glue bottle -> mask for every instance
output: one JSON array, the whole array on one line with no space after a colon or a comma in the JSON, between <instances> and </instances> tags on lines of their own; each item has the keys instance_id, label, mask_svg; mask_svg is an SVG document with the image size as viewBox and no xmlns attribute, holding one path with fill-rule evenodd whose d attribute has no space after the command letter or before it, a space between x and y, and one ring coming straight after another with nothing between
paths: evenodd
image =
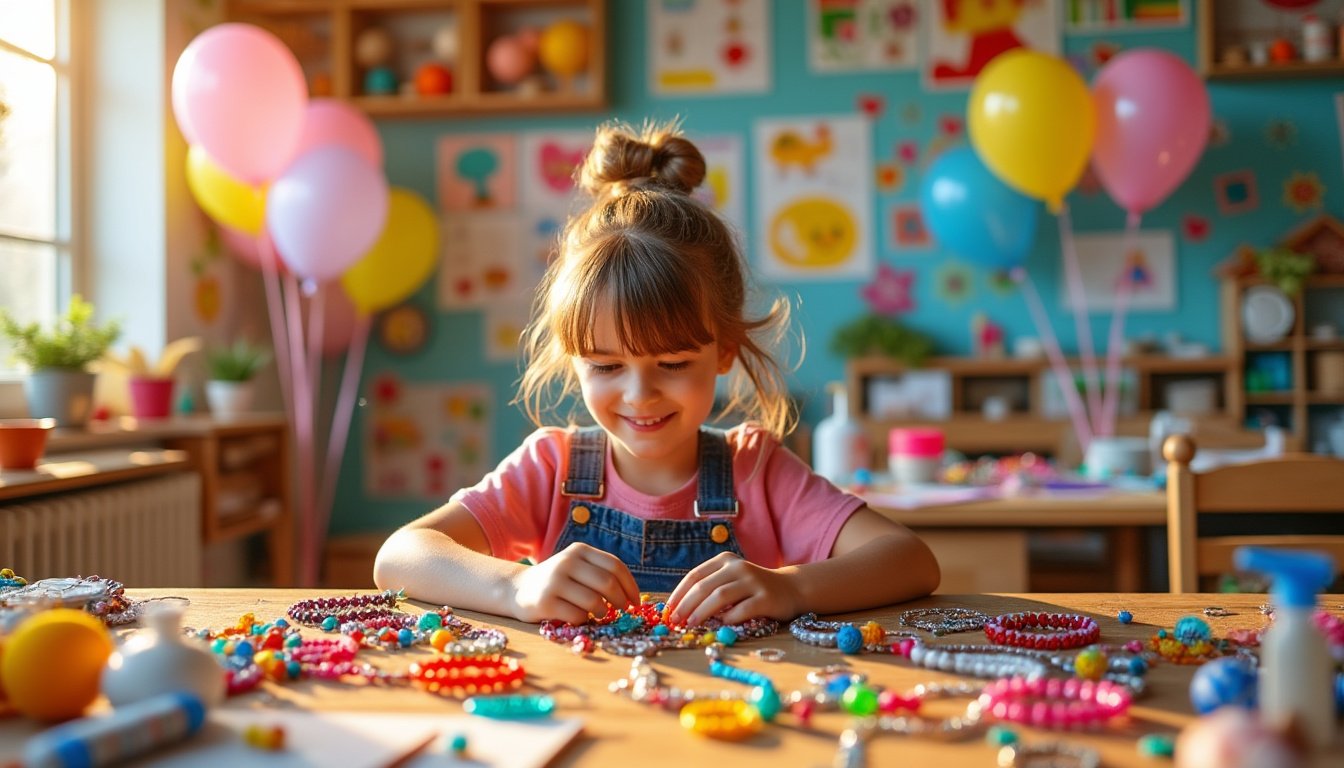
<instances>
[{"instance_id":1,"label":"glue bottle","mask_svg":"<svg viewBox=\"0 0 1344 768\"><path fill-rule=\"evenodd\" d=\"M199 731L205 719L205 706L195 695L185 692L174 692L154 696L114 709L110 714L80 718L51 728L28 740L24 748L22 764L25 768L94 768L119 764L153 750L185 739Z\"/></svg>"},{"instance_id":2,"label":"glue bottle","mask_svg":"<svg viewBox=\"0 0 1344 768\"><path fill-rule=\"evenodd\" d=\"M1325 638L1313 621L1317 593L1330 583L1334 574L1334 562L1329 556L1317 552L1275 550L1256 547L1239 547L1234 555L1237 569L1266 573L1272 578L1271 594L1274 605L1274 623L1263 633L1258 695L1262 719L1270 726L1279 729L1298 728L1312 748L1321 749L1332 743L1334 726L1333 664Z\"/></svg>"},{"instance_id":3,"label":"glue bottle","mask_svg":"<svg viewBox=\"0 0 1344 768\"><path fill-rule=\"evenodd\" d=\"M818 423L813 436L813 465L815 472L838 486L849 486L854 480L854 471L868 467L868 443L863 427L855 420L850 417L846 389L840 382L832 382L826 386L833 398L833 410L830 416L824 418Z\"/></svg>"}]
</instances>

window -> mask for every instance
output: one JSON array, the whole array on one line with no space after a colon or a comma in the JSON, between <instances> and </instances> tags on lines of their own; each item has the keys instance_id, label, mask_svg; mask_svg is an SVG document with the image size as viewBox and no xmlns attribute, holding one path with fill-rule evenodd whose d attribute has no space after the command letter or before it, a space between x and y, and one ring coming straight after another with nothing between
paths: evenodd
<instances>
[{"instance_id":1,"label":"window","mask_svg":"<svg viewBox=\"0 0 1344 768\"><path fill-rule=\"evenodd\" d=\"M61 310L71 291L73 256L71 229L71 126L71 81L69 0L0 0L0 306L21 321L49 322ZM0 339L0 372L13 369L7 344Z\"/></svg>"}]
</instances>

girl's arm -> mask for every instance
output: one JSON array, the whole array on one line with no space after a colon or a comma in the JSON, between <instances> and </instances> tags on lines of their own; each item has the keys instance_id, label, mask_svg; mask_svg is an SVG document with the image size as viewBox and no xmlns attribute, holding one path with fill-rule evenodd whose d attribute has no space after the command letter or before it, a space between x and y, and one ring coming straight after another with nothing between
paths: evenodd
<instances>
[{"instance_id":1,"label":"girl's arm","mask_svg":"<svg viewBox=\"0 0 1344 768\"><path fill-rule=\"evenodd\" d=\"M485 533L470 511L459 502L451 502L394 532L380 548L374 564L374 580L380 589L403 589L414 599L466 609L505 615L532 622L552 618L578 624L587 620L589 613L604 614L607 602L620 605L638 601L638 589L628 569L614 555L577 543L533 566L493 557Z\"/></svg>"},{"instance_id":2,"label":"girl's arm","mask_svg":"<svg viewBox=\"0 0 1344 768\"><path fill-rule=\"evenodd\" d=\"M674 619L694 626L721 612L728 623L737 623L760 615L787 621L805 612L836 613L874 608L926 596L938 587L941 571L930 549L910 530L863 505L850 516L839 533L827 560L775 569L765 568L724 552L689 572L667 600Z\"/></svg>"}]
</instances>

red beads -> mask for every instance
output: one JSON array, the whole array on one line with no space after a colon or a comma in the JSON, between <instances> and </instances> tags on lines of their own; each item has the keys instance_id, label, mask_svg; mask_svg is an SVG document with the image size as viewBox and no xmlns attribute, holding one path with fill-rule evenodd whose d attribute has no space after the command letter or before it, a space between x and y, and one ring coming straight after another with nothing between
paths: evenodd
<instances>
[{"instance_id":1,"label":"red beads","mask_svg":"<svg viewBox=\"0 0 1344 768\"><path fill-rule=\"evenodd\" d=\"M1000 615L985 623L984 630L988 639L995 644L1050 651L1082 647L1096 642L1100 634L1100 627L1094 619L1078 614L1024 612Z\"/></svg>"},{"instance_id":2,"label":"red beads","mask_svg":"<svg viewBox=\"0 0 1344 768\"><path fill-rule=\"evenodd\" d=\"M431 692L455 696L497 693L508 688L515 688L521 685L525 675L524 670L515 659L495 657L446 657L424 662L413 663L408 670L414 684Z\"/></svg>"}]
</instances>

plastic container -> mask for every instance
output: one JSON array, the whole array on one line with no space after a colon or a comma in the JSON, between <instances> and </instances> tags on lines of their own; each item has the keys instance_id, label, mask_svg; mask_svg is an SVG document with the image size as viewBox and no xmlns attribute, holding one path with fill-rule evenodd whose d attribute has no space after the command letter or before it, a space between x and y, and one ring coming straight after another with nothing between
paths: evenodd
<instances>
[{"instance_id":1,"label":"plastic container","mask_svg":"<svg viewBox=\"0 0 1344 768\"><path fill-rule=\"evenodd\" d=\"M1296 728L1313 748L1320 749L1332 743L1335 724L1334 665L1324 636L1313 621L1317 593L1328 585L1334 576L1334 562L1329 556L1317 552L1276 550L1254 547L1240 547L1234 557L1237 569L1264 573L1272 578L1273 624L1262 634L1258 698L1262 718L1268 726L1278 729Z\"/></svg>"},{"instance_id":2,"label":"plastic container","mask_svg":"<svg viewBox=\"0 0 1344 768\"><path fill-rule=\"evenodd\" d=\"M833 412L818 423L813 436L813 466L815 472L838 486L844 486L853 482L855 470L868 468L869 452L867 437L862 425L850 417L846 389L838 382L832 382L826 386L833 399Z\"/></svg>"},{"instance_id":3,"label":"plastic container","mask_svg":"<svg viewBox=\"0 0 1344 768\"><path fill-rule=\"evenodd\" d=\"M888 449L890 470L897 483L904 485L933 483L937 481L945 445L944 435L940 430L933 428L894 428L889 433Z\"/></svg>"}]
</instances>

